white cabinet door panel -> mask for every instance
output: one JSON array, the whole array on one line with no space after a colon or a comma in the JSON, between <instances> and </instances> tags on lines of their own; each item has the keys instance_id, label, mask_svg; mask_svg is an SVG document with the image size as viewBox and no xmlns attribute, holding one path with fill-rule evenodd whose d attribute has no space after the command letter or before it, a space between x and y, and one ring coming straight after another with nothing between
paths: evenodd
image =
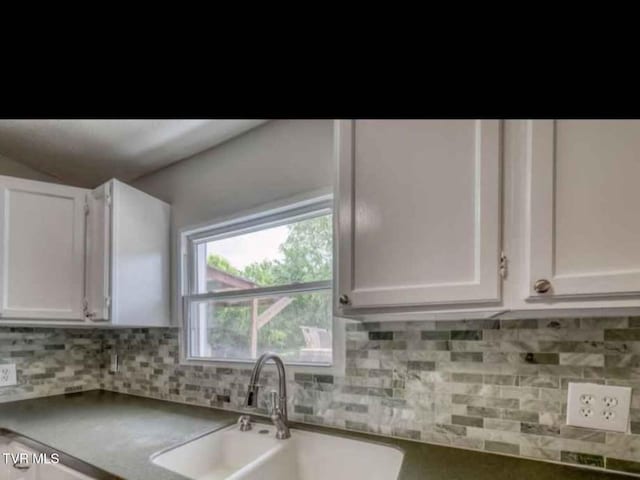
<instances>
[{"instance_id":1,"label":"white cabinet door panel","mask_svg":"<svg viewBox=\"0 0 640 480\"><path fill-rule=\"evenodd\" d=\"M112 281L111 294L112 298L111 321L113 325L145 326L166 326L170 324L170 208L171 206L143 192L113 179L110 183L112 190L112 232L111 261Z\"/></svg>"},{"instance_id":2,"label":"white cabinet door panel","mask_svg":"<svg viewBox=\"0 0 640 480\"><path fill-rule=\"evenodd\" d=\"M69 319L82 319L83 270L84 266L84 208L85 190L66 186L2 177L0 181L0 231L3 245L0 254L0 292L2 316L12 318Z\"/></svg>"},{"instance_id":3,"label":"white cabinet door panel","mask_svg":"<svg viewBox=\"0 0 640 480\"><path fill-rule=\"evenodd\" d=\"M640 221L638 214L640 191L637 186L640 178L640 120L535 120L527 123L529 139L527 165L529 181L527 253L529 273L524 295L528 300L582 297L619 296L640 293ZM551 281L552 289L544 294L536 292L533 285L539 278Z\"/></svg>"},{"instance_id":4,"label":"white cabinet door panel","mask_svg":"<svg viewBox=\"0 0 640 480\"><path fill-rule=\"evenodd\" d=\"M348 294L352 308L460 304L494 302L500 301L499 267L500 241L500 122L477 120L359 120L336 122L336 142L339 167L338 198L338 294Z\"/></svg>"}]
</instances>

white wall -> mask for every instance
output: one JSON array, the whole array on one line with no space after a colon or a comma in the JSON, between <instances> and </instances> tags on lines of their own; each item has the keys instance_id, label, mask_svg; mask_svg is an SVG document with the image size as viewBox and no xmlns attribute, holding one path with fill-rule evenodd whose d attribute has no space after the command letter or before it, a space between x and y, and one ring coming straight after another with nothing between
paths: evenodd
<instances>
[{"instance_id":1,"label":"white wall","mask_svg":"<svg viewBox=\"0 0 640 480\"><path fill-rule=\"evenodd\" d=\"M29 179L42 181L59 183L58 179L52 176L34 169L22 163L0 155L0 175L4 175Z\"/></svg>"},{"instance_id":2,"label":"white wall","mask_svg":"<svg viewBox=\"0 0 640 480\"><path fill-rule=\"evenodd\" d=\"M311 191L331 187L333 180L333 122L329 120L277 120L268 123L234 139L154 173L143 177L134 182L134 186L168 202L172 205L173 224L176 229L231 215L238 212L259 207L264 204Z\"/></svg>"},{"instance_id":3,"label":"white wall","mask_svg":"<svg viewBox=\"0 0 640 480\"><path fill-rule=\"evenodd\" d=\"M279 120L270 122L218 146L139 179L132 185L171 204L173 229L172 236L172 319L175 325L179 318L179 307L177 249L177 233L181 228L193 226L248 210L259 208L263 205L312 191L331 188L333 184L333 122L329 120Z\"/></svg>"}]
</instances>

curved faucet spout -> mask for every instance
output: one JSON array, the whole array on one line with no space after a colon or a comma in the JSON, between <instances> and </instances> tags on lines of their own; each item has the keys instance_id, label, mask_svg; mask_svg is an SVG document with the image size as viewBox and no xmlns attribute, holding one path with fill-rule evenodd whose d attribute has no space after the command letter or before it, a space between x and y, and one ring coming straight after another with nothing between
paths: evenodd
<instances>
[{"instance_id":1,"label":"curved faucet spout","mask_svg":"<svg viewBox=\"0 0 640 480\"><path fill-rule=\"evenodd\" d=\"M286 380L285 368L282 359L276 354L272 352L267 352L260 356L257 360L252 371L248 388L245 404L245 408L257 408L258 404L259 382L260 377L263 367L269 360L273 360L276 365L278 373L278 392L277 397L273 401L271 416L278 430L277 435L278 438L289 438L287 403Z\"/></svg>"}]
</instances>

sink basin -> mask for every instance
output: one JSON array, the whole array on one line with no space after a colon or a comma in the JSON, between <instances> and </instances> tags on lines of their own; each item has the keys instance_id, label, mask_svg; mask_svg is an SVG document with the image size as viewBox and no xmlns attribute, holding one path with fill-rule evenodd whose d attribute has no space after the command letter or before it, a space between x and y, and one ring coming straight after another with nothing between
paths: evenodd
<instances>
[{"instance_id":1,"label":"sink basin","mask_svg":"<svg viewBox=\"0 0 640 480\"><path fill-rule=\"evenodd\" d=\"M256 423L250 432L241 432L235 425L209 434L155 456L152 461L158 465L195 480L321 480L352 480L356 478L366 478L370 480L395 480L398 476L404 455L399 449L374 443L291 428L291 438L286 440L276 440L274 427Z\"/></svg>"},{"instance_id":2,"label":"sink basin","mask_svg":"<svg viewBox=\"0 0 640 480\"><path fill-rule=\"evenodd\" d=\"M259 426L248 432L241 432L236 425L208 434L161 454L157 455L152 459L153 463L172 471L193 479L202 480L216 480L242 478L242 476L236 477L235 473L240 473L243 468L261 458L277 447L279 441L271 435L258 433Z\"/></svg>"}]
</instances>

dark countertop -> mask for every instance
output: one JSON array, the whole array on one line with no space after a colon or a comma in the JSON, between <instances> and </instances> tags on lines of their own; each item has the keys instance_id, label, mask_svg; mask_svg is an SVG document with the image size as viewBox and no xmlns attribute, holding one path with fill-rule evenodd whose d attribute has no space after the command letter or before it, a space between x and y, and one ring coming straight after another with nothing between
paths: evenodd
<instances>
[{"instance_id":1,"label":"dark countertop","mask_svg":"<svg viewBox=\"0 0 640 480\"><path fill-rule=\"evenodd\" d=\"M200 435L236 422L237 414L221 410L174 403L97 390L88 392L12 402L0 404L0 427L16 432L127 480L182 480L183 477L155 465L149 460L152 454ZM295 427L397 446L404 450L405 456L399 480L520 480L568 479L573 480L616 480L635 477L604 473L574 467L485 453L319 427L296 424Z\"/></svg>"}]
</instances>

